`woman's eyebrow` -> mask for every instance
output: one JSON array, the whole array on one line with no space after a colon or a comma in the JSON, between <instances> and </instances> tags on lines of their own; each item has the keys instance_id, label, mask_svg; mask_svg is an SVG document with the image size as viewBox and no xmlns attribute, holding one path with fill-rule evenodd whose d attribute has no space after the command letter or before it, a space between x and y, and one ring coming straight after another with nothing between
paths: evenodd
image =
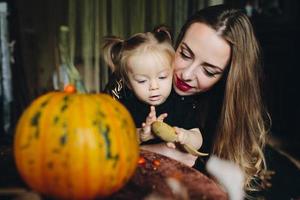
<instances>
[{"instance_id":1,"label":"woman's eyebrow","mask_svg":"<svg viewBox=\"0 0 300 200\"><path fill-rule=\"evenodd\" d=\"M222 73L224 70L221 68L212 64L206 62L202 64L205 65L205 66L213 68L219 70L219 73Z\"/></svg>"},{"instance_id":2,"label":"woman's eyebrow","mask_svg":"<svg viewBox=\"0 0 300 200\"><path fill-rule=\"evenodd\" d=\"M220 71L221 74L223 71L223 69L221 67L214 65L210 63L204 62L206 63L202 63L205 65L209 67L214 68ZM185 48L193 57L194 55L194 53L193 52L188 45L184 42L182 42L182 44L183 48Z\"/></svg>"},{"instance_id":3,"label":"woman's eyebrow","mask_svg":"<svg viewBox=\"0 0 300 200\"><path fill-rule=\"evenodd\" d=\"M188 45L184 42L182 42L182 47L186 49L193 57L194 55L194 53L193 52Z\"/></svg>"}]
</instances>

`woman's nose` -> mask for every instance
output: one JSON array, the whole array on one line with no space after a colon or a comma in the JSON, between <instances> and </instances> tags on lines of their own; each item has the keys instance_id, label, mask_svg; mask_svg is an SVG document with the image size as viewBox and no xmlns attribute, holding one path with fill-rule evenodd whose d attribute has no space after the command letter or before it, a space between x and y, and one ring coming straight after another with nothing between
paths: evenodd
<instances>
[{"instance_id":1,"label":"woman's nose","mask_svg":"<svg viewBox=\"0 0 300 200\"><path fill-rule=\"evenodd\" d=\"M183 69L183 70L181 74L181 79L185 81L189 81L192 80L195 75L195 66L191 65Z\"/></svg>"}]
</instances>

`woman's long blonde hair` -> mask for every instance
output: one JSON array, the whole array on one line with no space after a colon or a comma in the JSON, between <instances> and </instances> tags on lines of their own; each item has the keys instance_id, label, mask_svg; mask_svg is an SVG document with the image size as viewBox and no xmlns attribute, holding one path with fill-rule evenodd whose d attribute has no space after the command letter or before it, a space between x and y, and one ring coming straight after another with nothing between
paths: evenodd
<instances>
[{"instance_id":1,"label":"woman's long blonde hair","mask_svg":"<svg viewBox=\"0 0 300 200\"><path fill-rule=\"evenodd\" d=\"M263 150L265 145L265 138L269 127L269 116L264 107L262 102L260 82L261 78L260 49L251 24L248 18L242 11L234 9L229 9L224 6L214 6L201 10L190 18L183 27L177 41L176 48L177 48L191 24L196 23L203 23L214 29L217 33L227 41L231 47L231 60L226 69L226 73L223 78L224 82L223 100L217 120L212 147L212 153L221 158L235 162L240 166L245 175L245 190L254 190L259 189L255 183L257 179L257 175L266 169L265 159Z\"/></svg>"}]
</instances>

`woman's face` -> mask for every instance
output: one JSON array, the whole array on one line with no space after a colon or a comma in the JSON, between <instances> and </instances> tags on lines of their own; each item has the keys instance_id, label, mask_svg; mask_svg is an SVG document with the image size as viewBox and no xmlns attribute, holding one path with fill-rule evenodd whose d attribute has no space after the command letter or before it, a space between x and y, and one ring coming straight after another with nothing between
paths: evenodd
<instances>
[{"instance_id":1,"label":"woman's face","mask_svg":"<svg viewBox=\"0 0 300 200\"><path fill-rule=\"evenodd\" d=\"M176 92L180 95L186 96L209 90L213 85L219 81L230 59L231 50L229 44L213 29L202 23L194 23L189 27L184 36L176 51L174 62L174 74L173 85Z\"/></svg>"}]
</instances>

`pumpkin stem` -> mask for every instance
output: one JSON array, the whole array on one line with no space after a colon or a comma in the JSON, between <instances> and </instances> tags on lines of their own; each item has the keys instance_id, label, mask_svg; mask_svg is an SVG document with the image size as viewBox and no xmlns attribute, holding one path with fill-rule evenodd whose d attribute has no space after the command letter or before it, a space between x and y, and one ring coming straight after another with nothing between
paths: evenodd
<instances>
[{"instance_id":1,"label":"pumpkin stem","mask_svg":"<svg viewBox=\"0 0 300 200\"><path fill-rule=\"evenodd\" d=\"M69 39L69 28L66 26L60 26L59 39L59 46L60 56L62 64L62 67L64 67L66 71L71 84L73 84L76 88L76 90L80 93L86 93L87 91L84 85L81 77L78 71L74 65L72 60L70 58Z\"/></svg>"}]
</instances>

